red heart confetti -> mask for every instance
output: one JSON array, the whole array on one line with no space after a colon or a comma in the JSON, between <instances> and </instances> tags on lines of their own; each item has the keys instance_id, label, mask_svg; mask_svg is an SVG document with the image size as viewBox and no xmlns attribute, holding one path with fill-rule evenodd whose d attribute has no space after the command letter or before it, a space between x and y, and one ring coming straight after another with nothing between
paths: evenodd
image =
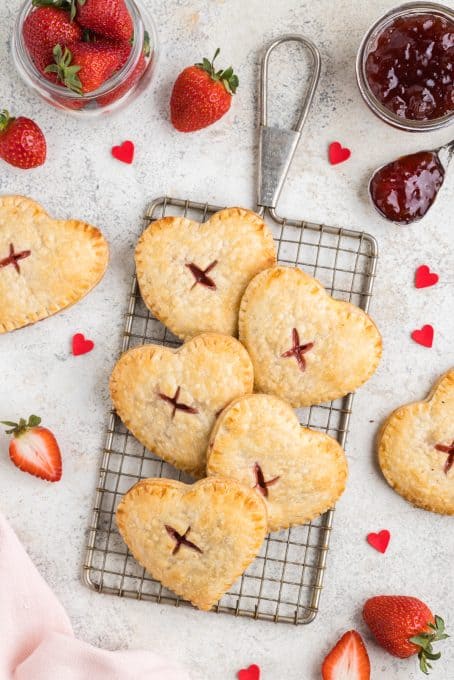
<instances>
[{"instance_id":1,"label":"red heart confetti","mask_svg":"<svg viewBox=\"0 0 454 680\"><path fill-rule=\"evenodd\" d=\"M238 680L260 680L260 667L254 664L248 667L250 668L240 670L237 675Z\"/></svg>"},{"instance_id":2,"label":"red heart confetti","mask_svg":"<svg viewBox=\"0 0 454 680\"><path fill-rule=\"evenodd\" d=\"M378 533L369 533L367 536L367 542L375 549L379 552L383 554L385 553L388 547L390 540L391 536L389 530L382 530Z\"/></svg>"},{"instance_id":3,"label":"red heart confetti","mask_svg":"<svg viewBox=\"0 0 454 680\"><path fill-rule=\"evenodd\" d=\"M435 273L430 271L430 268L426 265L422 265L418 267L415 273L415 287L419 289L429 287L437 284L439 280L439 276Z\"/></svg>"},{"instance_id":4,"label":"red heart confetti","mask_svg":"<svg viewBox=\"0 0 454 680\"><path fill-rule=\"evenodd\" d=\"M74 356L79 356L91 352L94 348L94 342L85 338L83 334L79 333L73 336L72 343L72 351Z\"/></svg>"},{"instance_id":5,"label":"red heart confetti","mask_svg":"<svg viewBox=\"0 0 454 680\"><path fill-rule=\"evenodd\" d=\"M434 336L434 328L430 325L425 325L420 329L414 330L411 334L412 339L417 343L425 347L431 348L433 344Z\"/></svg>"},{"instance_id":6,"label":"red heart confetti","mask_svg":"<svg viewBox=\"0 0 454 680\"><path fill-rule=\"evenodd\" d=\"M132 164L134 157L135 148L133 142L129 141L125 141L119 146L114 146L112 149L112 153L113 157L120 161L128 164Z\"/></svg>"},{"instance_id":7,"label":"red heart confetti","mask_svg":"<svg viewBox=\"0 0 454 680\"><path fill-rule=\"evenodd\" d=\"M346 161L350 158L351 154L351 150L347 148L341 147L343 146L337 141L330 144L329 149L329 160L332 165L335 165Z\"/></svg>"}]
</instances>

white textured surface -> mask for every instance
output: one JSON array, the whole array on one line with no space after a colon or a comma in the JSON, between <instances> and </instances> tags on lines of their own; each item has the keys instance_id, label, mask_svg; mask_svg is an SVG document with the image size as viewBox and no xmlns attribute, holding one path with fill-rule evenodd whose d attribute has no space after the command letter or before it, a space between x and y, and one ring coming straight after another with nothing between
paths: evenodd
<instances>
[{"instance_id":1,"label":"white textured surface","mask_svg":"<svg viewBox=\"0 0 454 680\"><path fill-rule=\"evenodd\" d=\"M103 229L112 246L111 266L102 284L84 302L50 320L0 339L0 417L10 419L38 412L58 436L64 453L64 481L51 487L16 470L7 459L7 439L0 435L0 504L35 561L68 610L78 636L107 648L146 647L182 660L195 679L234 679L236 670L255 661L263 667L263 680L317 680L322 658L341 633L354 626L366 635L375 678L413 680L419 676L416 660L400 661L381 652L371 641L361 621L360 610L366 597L384 592L418 595L446 618L448 627L454 631L453 520L411 508L388 488L376 467L372 445L380 421L394 406L425 395L435 378L453 364L453 284L452 209L453 173L442 196L423 224L402 229L387 225L373 211L366 198L366 180L373 168L402 153L437 145L452 137L452 131L413 136L390 128L373 117L361 102L354 78L354 58L361 36L373 19L396 3L389 0L362 1L302 0L147 0L158 21L162 50L157 78L144 96L119 117L84 123L54 111L26 90L12 68L9 43L18 0L0 6L0 103L16 113L32 116L43 126L49 143L49 160L44 168L27 174L0 165L0 193L23 193L39 200L54 216L84 218ZM297 628L205 614L95 594L82 587L79 576L108 410L107 380L118 351L133 264L132 249L141 228L140 216L148 199L164 193L225 204L254 205L255 111L258 52L266 41L286 31L301 31L320 45L324 62L321 86L281 203L281 213L369 230L379 238L381 256L372 312L384 336L385 354L376 376L357 394L348 445L351 472L347 492L338 506L320 614L313 625ZM221 45L225 60L234 62L242 81L232 112L219 125L191 137L175 133L166 120L171 83L178 71ZM425 262L441 273L440 285L416 292L412 283L414 269ZM131 168L110 158L110 147L129 137L137 143L136 162ZM326 145L336 138L353 148L351 161L333 168L326 161ZM394 536L386 556L376 553L364 543L367 532L388 527ZM70 336L80 330L96 341L95 352L77 359L69 354ZM411 343L409 331L430 322L437 328L434 349L428 350ZM454 676L454 647L450 640L431 678L448 680Z\"/></svg>"}]
</instances>

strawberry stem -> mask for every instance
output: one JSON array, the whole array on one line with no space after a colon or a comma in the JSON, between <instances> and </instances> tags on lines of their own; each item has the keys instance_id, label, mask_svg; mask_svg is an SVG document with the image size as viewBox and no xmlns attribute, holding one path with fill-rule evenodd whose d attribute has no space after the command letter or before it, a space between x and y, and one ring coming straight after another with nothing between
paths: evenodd
<instances>
[{"instance_id":1,"label":"strawberry stem","mask_svg":"<svg viewBox=\"0 0 454 680\"><path fill-rule=\"evenodd\" d=\"M82 6L85 4L86 0L32 0L32 5L36 7L52 7L64 9L70 11L70 16L72 22L75 19L77 11L77 5Z\"/></svg>"},{"instance_id":2,"label":"strawberry stem","mask_svg":"<svg viewBox=\"0 0 454 680\"><path fill-rule=\"evenodd\" d=\"M8 127L10 123L14 122L14 118L11 118L8 111L3 109L0 113L0 132L4 132Z\"/></svg>"},{"instance_id":3,"label":"strawberry stem","mask_svg":"<svg viewBox=\"0 0 454 680\"><path fill-rule=\"evenodd\" d=\"M220 53L220 48L217 48L211 62L205 57L201 63L196 63L195 66L206 72L214 81L222 83L228 93L234 95L239 85L239 79L231 66L228 69L216 71L214 65L216 59Z\"/></svg>"},{"instance_id":4,"label":"strawberry stem","mask_svg":"<svg viewBox=\"0 0 454 680\"><path fill-rule=\"evenodd\" d=\"M23 434L28 430L33 428L39 426L41 422L41 418L35 415L31 415L28 420L28 423L25 419L21 418L18 423L10 421L0 421L1 424L6 425L9 429L5 430L6 434L13 434L15 438L16 438Z\"/></svg>"},{"instance_id":5,"label":"strawberry stem","mask_svg":"<svg viewBox=\"0 0 454 680\"><path fill-rule=\"evenodd\" d=\"M440 616L435 616L435 623L429 623L428 626L433 632L426 632L410 638L409 641L419 647L418 657L420 662L420 668L423 673L427 675L429 674L429 669L432 669L432 665L428 662L438 660L441 656L441 652L434 653L432 645L436 642L446 639L450 636L445 633L445 625L443 620Z\"/></svg>"},{"instance_id":6,"label":"strawberry stem","mask_svg":"<svg viewBox=\"0 0 454 680\"><path fill-rule=\"evenodd\" d=\"M81 70L81 66L72 64L73 55L69 49L65 47L63 52L61 45L58 44L54 47L53 52L55 63L48 65L45 69L45 73L56 73L58 79L69 89L81 95L83 94L82 84L77 74Z\"/></svg>"}]
</instances>

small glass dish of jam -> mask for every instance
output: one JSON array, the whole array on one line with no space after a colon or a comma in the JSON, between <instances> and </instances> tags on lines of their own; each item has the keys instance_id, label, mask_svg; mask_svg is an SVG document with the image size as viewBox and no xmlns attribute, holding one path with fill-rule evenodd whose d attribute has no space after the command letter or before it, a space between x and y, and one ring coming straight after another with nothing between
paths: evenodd
<instances>
[{"instance_id":1,"label":"small glass dish of jam","mask_svg":"<svg viewBox=\"0 0 454 680\"><path fill-rule=\"evenodd\" d=\"M429 2L410 2L391 11L377 21L366 34L359 49L356 66L358 83L362 96L373 112L392 126L409 131L433 131L444 127L454 122L454 10L441 4Z\"/></svg>"}]
</instances>

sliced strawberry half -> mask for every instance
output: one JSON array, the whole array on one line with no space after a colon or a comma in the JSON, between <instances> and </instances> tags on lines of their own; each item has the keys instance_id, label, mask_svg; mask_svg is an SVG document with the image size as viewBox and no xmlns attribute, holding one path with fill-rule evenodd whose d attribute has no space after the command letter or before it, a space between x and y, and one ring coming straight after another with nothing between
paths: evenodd
<instances>
[{"instance_id":1,"label":"sliced strawberry half","mask_svg":"<svg viewBox=\"0 0 454 680\"><path fill-rule=\"evenodd\" d=\"M345 633L325 659L322 666L322 676L323 680L370 680L371 667L368 653L361 636L357 631L353 630Z\"/></svg>"},{"instance_id":2,"label":"sliced strawberry half","mask_svg":"<svg viewBox=\"0 0 454 680\"><path fill-rule=\"evenodd\" d=\"M5 421L1 422L11 428L5 431L12 436L9 447L10 458L17 467L23 471L50 482L58 482L62 476L62 462L60 450L55 437L51 431L40 426L41 418L31 415L28 422L24 419L20 419L19 423Z\"/></svg>"}]
</instances>

